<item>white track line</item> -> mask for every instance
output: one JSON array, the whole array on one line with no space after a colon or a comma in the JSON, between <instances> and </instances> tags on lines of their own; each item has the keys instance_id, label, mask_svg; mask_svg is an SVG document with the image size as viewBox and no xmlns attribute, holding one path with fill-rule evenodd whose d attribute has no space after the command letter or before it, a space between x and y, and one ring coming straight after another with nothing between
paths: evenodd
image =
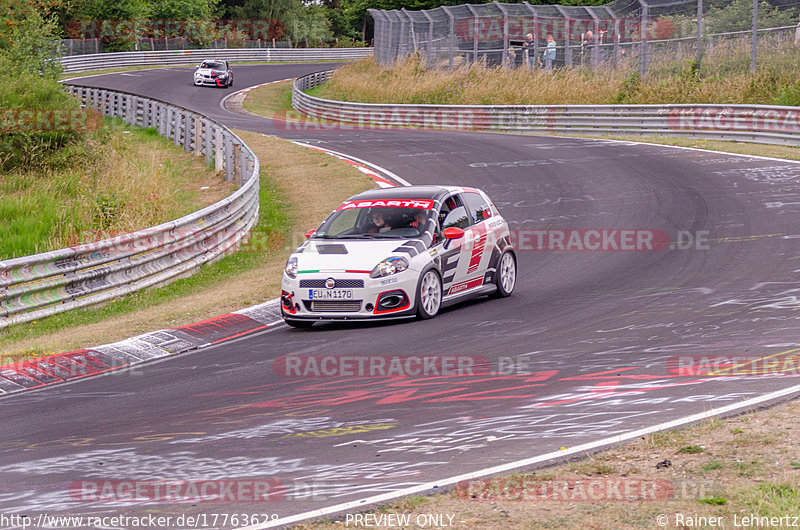
<instances>
[{"instance_id":1,"label":"white track line","mask_svg":"<svg viewBox=\"0 0 800 530\"><path fill-rule=\"evenodd\" d=\"M290 140L292 143L324 152L343 158L357 162L365 166L373 169L379 173L382 173L403 186L410 186L412 184L387 169L359 158L353 156L314 145L305 143L298 141Z\"/></svg>"},{"instance_id":2,"label":"white track line","mask_svg":"<svg viewBox=\"0 0 800 530\"><path fill-rule=\"evenodd\" d=\"M291 524L307 519L320 517L347 510L362 509L370 505L384 502L405 496L443 488L460 482L505 472L574 454L596 450L601 447L619 443L649 434L735 411L752 407L765 402L800 392L800 384L789 388L746 400L738 404L732 404L638 430L534 457L487 468L473 472L449 477L441 480L369 497L274 520L264 524L245 527L243 530L258 530Z\"/></svg>"},{"instance_id":3,"label":"white track line","mask_svg":"<svg viewBox=\"0 0 800 530\"><path fill-rule=\"evenodd\" d=\"M588 137L547 135L546 137L570 139L584 139L599 142L630 144L648 146L669 148L724 155L756 159L770 161L774 161L788 163L800 164L800 160L795 160L746 154L721 151L692 147L645 142ZM749 145L765 145L763 144L748 144ZM729 142L732 143L741 143L739 142ZM787 148L792 146L783 146ZM542 135L535 135L541 137Z\"/></svg>"}]
</instances>

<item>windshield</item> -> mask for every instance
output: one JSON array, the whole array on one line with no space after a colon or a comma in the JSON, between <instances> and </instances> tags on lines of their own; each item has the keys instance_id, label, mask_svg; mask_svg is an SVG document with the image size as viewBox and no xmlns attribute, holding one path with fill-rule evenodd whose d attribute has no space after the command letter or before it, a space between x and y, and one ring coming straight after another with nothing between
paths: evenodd
<instances>
[{"instance_id":1,"label":"windshield","mask_svg":"<svg viewBox=\"0 0 800 530\"><path fill-rule=\"evenodd\" d=\"M336 238L369 239L391 239L395 238L404 239L422 236L430 224L432 230L432 210L427 208L411 207L347 207L348 203L345 203L327 219L314 234L314 238L332 239ZM432 201L418 201L427 205L432 207Z\"/></svg>"},{"instance_id":2,"label":"windshield","mask_svg":"<svg viewBox=\"0 0 800 530\"><path fill-rule=\"evenodd\" d=\"M200 68L204 68L218 70L224 70L224 67L222 63L218 62L216 62L206 61L206 62L201 63Z\"/></svg>"}]
</instances>

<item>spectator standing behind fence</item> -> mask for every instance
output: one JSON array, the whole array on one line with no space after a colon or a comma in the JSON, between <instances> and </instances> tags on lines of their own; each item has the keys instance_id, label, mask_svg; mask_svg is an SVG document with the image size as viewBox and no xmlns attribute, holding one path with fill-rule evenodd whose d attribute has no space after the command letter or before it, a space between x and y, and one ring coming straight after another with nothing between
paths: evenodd
<instances>
[{"instance_id":1,"label":"spectator standing behind fence","mask_svg":"<svg viewBox=\"0 0 800 530\"><path fill-rule=\"evenodd\" d=\"M509 47L506 58L506 65L508 68L512 68L512 69L516 67L516 52L513 47Z\"/></svg>"},{"instance_id":2,"label":"spectator standing behind fence","mask_svg":"<svg viewBox=\"0 0 800 530\"><path fill-rule=\"evenodd\" d=\"M548 73L552 72L553 65L556 55L556 43L552 35L553 34L547 34L547 45L543 53L543 57L545 65L545 68Z\"/></svg>"},{"instance_id":3,"label":"spectator standing behind fence","mask_svg":"<svg viewBox=\"0 0 800 530\"><path fill-rule=\"evenodd\" d=\"M523 42L524 57L527 57L527 65L529 69L534 69L536 60L537 60L535 53L535 46L536 44L532 33L528 32L526 38Z\"/></svg>"}]
</instances>

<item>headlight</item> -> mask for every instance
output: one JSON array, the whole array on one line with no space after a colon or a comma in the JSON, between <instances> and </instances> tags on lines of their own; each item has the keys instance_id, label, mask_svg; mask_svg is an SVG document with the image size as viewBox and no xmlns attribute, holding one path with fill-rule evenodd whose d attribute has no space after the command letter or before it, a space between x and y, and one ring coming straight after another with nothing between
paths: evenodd
<instances>
[{"instance_id":1,"label":"headlight","mask_svg":"<svg viewBox=\"0 0 800 530\"><path fill-rule=\"evenodd\" d=\"M293 256L288 259L284 270L287 276L293 279L296 278L297 273L298 269L298 260L296 256Z\"/></svg>"},{"instance_id":2,"label":"headlight","mask_svg":"<svg viewBox=\"0 0 800 530\"><path fill-rule=\"evenodd\" d=\"M399 257L391 257L380 262L371 272L369 277L376 278L391 275L406 270L408 267L408 262L405 258Z\"/></svg>"}]
</instances>

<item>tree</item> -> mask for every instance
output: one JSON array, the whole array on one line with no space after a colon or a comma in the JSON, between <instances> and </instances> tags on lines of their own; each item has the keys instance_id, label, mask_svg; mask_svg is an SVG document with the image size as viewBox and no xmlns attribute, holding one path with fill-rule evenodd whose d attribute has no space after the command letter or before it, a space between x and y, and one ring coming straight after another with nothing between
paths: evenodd
<instances>
[{"instance_id":1,"label":"tree","mask_svg":"<svg viewBox=\"0 0 800 530\"><path fill-rule=\"evenodd\" d=\"M720 7L719 4L712 4L704 18L705 31L716 33L748 30L752 29L752 0L734 0ZM764 1L759 3L758 14L758 28L765 28L794 25L796 21L796 10L781 10Z\"/></svg>"},{"instance_id":2,"label":"tree","mask_svg":"<svg viewBox=\"0 0 800 530\"><path fill-rule=\"evenodd\" d=\"M55 11L60 7L60 3L43 0L0 0L0 57L6 74L13 76L29 74L51 78L56 78L61 69L56 41L58 32L57 19Z\"/></svg>"}]
</instances>

